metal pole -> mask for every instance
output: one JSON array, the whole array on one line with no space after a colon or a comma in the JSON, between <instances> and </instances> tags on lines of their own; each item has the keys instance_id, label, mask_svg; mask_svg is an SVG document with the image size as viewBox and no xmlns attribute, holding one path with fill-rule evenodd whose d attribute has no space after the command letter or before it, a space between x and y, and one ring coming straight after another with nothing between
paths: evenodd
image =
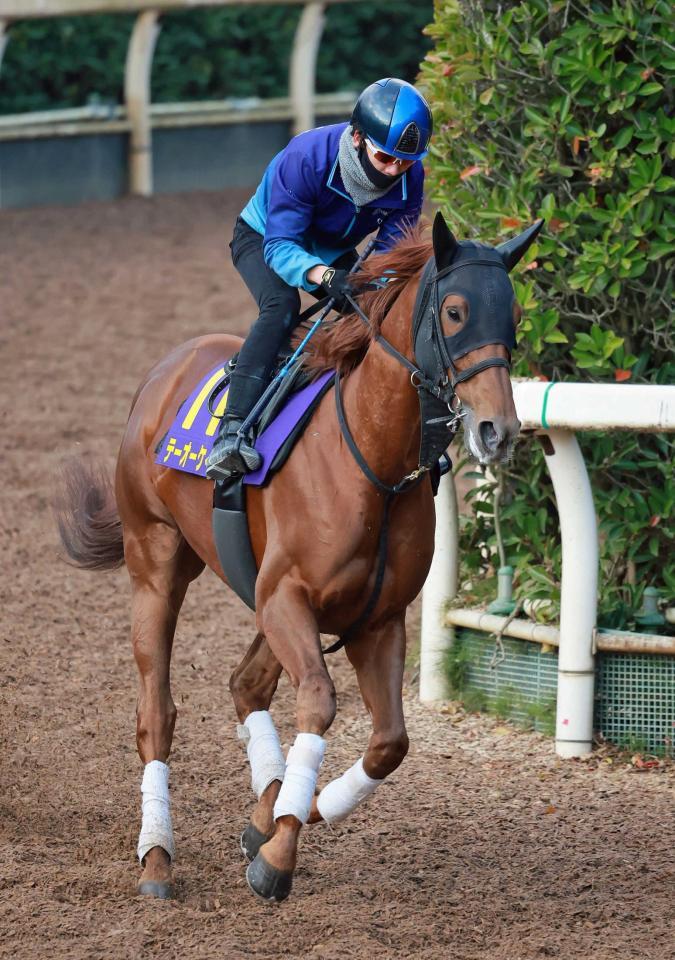
<instances>
[{"instance_id":1,"label":"metal pole","mask_svg":"<svg viewBox=\"0 0 675 960\"><path fill-rule=\"evenodd\" d=\"M293 116L293 136L315 126L314 105L314 98L316 83L316 63L323 30L325 3L315 0L306 5L301 16L295 35L290 66L289 87Z\"/></svg>"},{"instance_id":2,"label":"metal pole","mask_svg":"<svg viewBox=\"0 0 675 960\"><path fill-rule=\"evenodd\" d=\"M153 192L152 137L150 114L150 80L153 55L160 28L158 21L158 10L149 10L139 14L135 22L128 48L125 72L125 98L128 118L131 126L129 149L129 189L132 194L150 196Z\"/></svg>"},{"instance_id":3,"label":"metal pole","mask_svg":"<svg viewBox=\"0 0 675 960\"><path fill-rule=\"evenodd\" d=\"M0 18L0 69L1 69L4 52L9 39L9 36L7 31L8 25L8 21Z\"/></svg>"},{"instance_id":4,"label":"metal pole","mask_svg":"<svg viewBox=\"0 0 675 960\"><path fill-rule=\"evenodd\" d=\"M596 518L589 478L576 436L568 431L555 429L549 432L552 449L545 457L553 484L559 513L562 547L561 601L556 730L556 753L563 758L579 757L592 752L594 689L594 633L597 615L598 537Z\"/></svg>"},{"instance_id":5,"label":"metal pole","mask_svg":"<svg viewBox=\"0 0 675 960\"><path fill-rule=\"evenodd\" d=\"M453 627L445 624L445 604L457 595L458 583L458 509L456 492L452 470L442 477L435 501L436 519L434 556L422 595L421 643L420 654L420 700L424 702L447 699L451 694L445 660L454 637Z\"/></svg>"}]
</instances>

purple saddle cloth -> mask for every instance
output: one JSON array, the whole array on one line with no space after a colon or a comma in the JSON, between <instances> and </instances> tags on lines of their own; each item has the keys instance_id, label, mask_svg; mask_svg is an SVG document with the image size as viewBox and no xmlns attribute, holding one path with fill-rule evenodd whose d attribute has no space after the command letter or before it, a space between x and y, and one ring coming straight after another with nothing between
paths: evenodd
<instances>
[{"instance_id":1,"label":"purple saddle cloth","mask_svg":"<svg viewBox=\"0 0 675 960\"><path fill-rule=\"evenodd\" d=\"M155 463L202 477L206 475L206 459L214 444L220 419L226 409L228 388L226 384L214 394L226 373L226 364L220 364L197 384L185 402L181 405L171 426L156 449ZM256 440L255 447L262 456L262 466L255 472L245 475L244 484L259 486L264 483L277 453L300 420L334 375L334 371L327 371L319 376L316 380L291 395L284 406Z\"/></svg>"}]
</instances>

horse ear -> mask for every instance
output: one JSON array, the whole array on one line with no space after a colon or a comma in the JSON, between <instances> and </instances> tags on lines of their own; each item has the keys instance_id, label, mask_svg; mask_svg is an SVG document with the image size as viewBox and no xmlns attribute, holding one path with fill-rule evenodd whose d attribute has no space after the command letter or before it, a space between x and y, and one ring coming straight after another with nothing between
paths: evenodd
<instances>
[{"instance_id":1,"label":"horse ear","mask_svg":"<svg viewBox=\"0 0 675 960\"><path fill-rule=\"evenodd\" d=\"M451 264L454 258L458 246L458 242L448 227L440 210L436 215L434 220L432 233L433 247L437 270L443 269Z\"/></svg>"},{"instance_id":2,"label":"horse ear","mask_svg":"<svg viewBox=\"0 0 675 960\"><path fill-rule=\"evenodd\" d=\"M500 254L508 272L517 264L540 231L544 223L544 219L539 219L519 235L497 246L496 249Z\"/></svg>"}]
</instances>

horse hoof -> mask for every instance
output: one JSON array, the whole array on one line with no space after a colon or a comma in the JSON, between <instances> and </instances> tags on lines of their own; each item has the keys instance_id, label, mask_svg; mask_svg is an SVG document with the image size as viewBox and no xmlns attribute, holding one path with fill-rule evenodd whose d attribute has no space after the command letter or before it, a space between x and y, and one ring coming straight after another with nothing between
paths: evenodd
<instances>
[{"instance_id":1,"label":"horse hoof","mask_svg":"<svg viewBox=\"0 0 675 960\"><path fill-rule=\"evenodd\" d=\"M252 891L259 897L268 902L280 902L286 899L291 892L293 872L280 871L273 867L258 853L255 858L248 866L246 872L247 883Z\"/></svg>"},{"instance_id":2,"label":"horse hoof","mask_svg":"<svg viewBox=\"0 0 675 960\"><path fill-rule=\"evenodd\" d=\"M169 900L174 898L174 892L172 884L166 882L150 880L147 880L138 882L137 889L137 895L142 896L153 897L157 899Z\"/></svg>"},{"instance_id":3,"label":"horse hoof","mask_svg":"<svg viewBox=\"0 0 675 960\"><path fill-rule=\"evenodd\" d=\"M241 835L240 842L240 847L246 859L250 862L255 859L261 846L271 838L260 831L250 822Z\"/></svg>"}]
</instances>

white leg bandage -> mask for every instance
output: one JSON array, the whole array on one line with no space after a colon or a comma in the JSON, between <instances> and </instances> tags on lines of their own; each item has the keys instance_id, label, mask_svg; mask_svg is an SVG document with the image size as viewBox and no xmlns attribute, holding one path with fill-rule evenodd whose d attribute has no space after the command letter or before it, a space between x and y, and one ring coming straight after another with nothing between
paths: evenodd
<instances>
[{"instance_id":1,"label":"white leg bandage","mask_svg":"<svg viewBox=\"0 0 675 960\"><path fill-rule=\"evenodd\" d=\"M321 790L317 802L318 809L325 821L332 825L342 821L364 800L373 793L383 780L371 779L363 769L363 756L347 771L340 777L332 781Z\"/></svg>"},{"instance_id":2,"label":"white leg bandage","mask_svg":"<svg viewBox=\"0 0 675 960\"><path fill-rule=\"evenodd\" d=\"M137 851L141 863L151 848L158 846L165 850L169 857L174 861L175 851L170 809L168 782L169 778L169 767L161 761L152 761L145 765L141 787L142 797L142 822Z\"/></svg>"},{"instance_id":3,"label":"white leg bandage","mask_svg":"<svg viewBox=\"0 0 675 960\"><path fill-rule=\"evenodd\" d=\"M299 733L288 753L285 776L279 795L274 807L274 816L275 820L284 815L293 815L303 824L307 822L316 785L319 769L323 760L325 749L325 740L320 736L308 733Z\"/></svg>"},{"instance_id":4,"label":"white leg bandage","mask_svg":"<svg viewBox=\"0 0 675 960\"><path fill-rule=\"evenodd\" d=\"M269 711L256 711L249 714L243 725L238 725L237 730L239 738L246 742L247 753L251 769L251 778L253 791L259 799L266 788L275 780L283 782L285 771L285 761L279 738Z\"/></svg>"}]
</instances>

